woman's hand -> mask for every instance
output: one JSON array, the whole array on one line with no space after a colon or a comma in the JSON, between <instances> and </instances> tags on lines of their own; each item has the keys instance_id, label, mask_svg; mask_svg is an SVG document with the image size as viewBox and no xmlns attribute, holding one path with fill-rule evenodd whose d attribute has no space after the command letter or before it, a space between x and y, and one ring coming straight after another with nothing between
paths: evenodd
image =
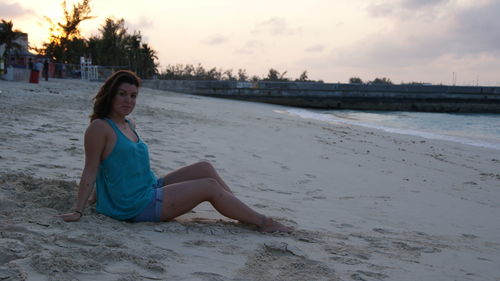
<instances>
[{"instance_id":1,"label":"woman's hand","mask_svg":"<svg viewBox=\"0 0 500 281\"><path fill-rule=\"evenodd\" d=\"M62 214L55 216L61 218L66 222L75 222L79 220L82 216L82 214L78 212L72 212L70 213Z\"/></svg>"}]
</instances>

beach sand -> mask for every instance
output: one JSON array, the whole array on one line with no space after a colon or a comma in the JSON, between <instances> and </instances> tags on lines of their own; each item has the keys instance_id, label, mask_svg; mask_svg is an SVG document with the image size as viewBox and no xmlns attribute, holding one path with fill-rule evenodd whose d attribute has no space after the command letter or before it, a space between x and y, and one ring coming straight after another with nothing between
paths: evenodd
<instances>
[{"instance_id":1,"label":"beach sand","mask_svg":"<svg viewBox=\"0 0 500 281\"><path fill-rule=\"evenodd\" d=\"M130 223L117 221L97 213L91 206L79 222L66 223L52 216L72 209L83 164L83 136L91 109L91 100L101 83L54 79L40 84L0 81L0 280L496 280L500 277L500 151L448 142L387 133L375 130L304 119L286 114L286 108L279 106L194 96L141 88L138 103L132 118L136 121L138 133L149 146L153 170L159 175L200 160L211 161L238 197L258 211L297 229L291 234L265 234L221 216L206 202L175 221L166 223Z\"/></svg>"}]
</instances>

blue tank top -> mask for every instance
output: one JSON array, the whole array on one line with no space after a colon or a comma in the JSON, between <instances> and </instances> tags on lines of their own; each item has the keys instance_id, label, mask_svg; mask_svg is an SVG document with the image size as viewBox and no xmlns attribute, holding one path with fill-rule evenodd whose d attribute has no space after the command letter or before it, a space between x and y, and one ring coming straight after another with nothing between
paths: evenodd
<instances>
[{"instance_id":1,"label":"blue tank top","mask_svg":"<svg viewBox=\"0 0 500 281\"><path fill-rule=\"evenodd\" d=\"M140 213L151 201L154 195L154 185L156 181L156 177L150 167L149 154L147 146L134 131L139 141L134 142L124 135L112 120L105 119L113 129L116 135L116 142L112 151L102 162L99 167L96 180L97 202L96 210L103 214L119 220L126 220L134 217Z\"/></svg>"}]
</instances>

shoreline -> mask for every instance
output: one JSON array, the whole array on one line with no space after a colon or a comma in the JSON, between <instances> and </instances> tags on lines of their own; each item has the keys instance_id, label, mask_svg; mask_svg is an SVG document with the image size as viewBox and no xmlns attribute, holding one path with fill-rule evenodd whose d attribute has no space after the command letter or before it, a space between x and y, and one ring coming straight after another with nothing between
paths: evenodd
<instances>
[{"instance_id":1,"label":"shoreline","mask_svg":"<svg viewBox=\"0 0 500 281\"><path fill-rule=\"evenodd\" d=\"M500 151L444 141L401 135L350 125L326 123L275 112L287 110L280 106L173 93L141 88L133 118L136 122L138 134L149 146L152 169L159 175L187 164L202 160L210 161L242 201L259 211L297 229L293 234L263 234L218 215L209 204L201 204L193 212L168 223L126 223L107 218L89 208L78 223L65 223L52 216L70 209L77 193L76 183L83 168L83 133L88 123L91 101L101 84L76 80L53 79L39 84L0 81L0 140L2 144L0 155L0 256L5 263L0 266L0 278L38 280L61 279L137 280L142 279L210 280L415 280L424 277L430 280L493 280L499 277L500 249L500 227L496 222L500 214Z\"/></svg>"},{"instance_id":2,"label":"shoreline","mask_svg":"<svg viewBox=\"0 0 500 281\"><path fill-rule=\"evenodd\" d=\"M482 139L474 139L463 136L457 136L442 134L426 131L411 129L404 129L386 126L384 125L377 125L355 120L346 120L339 117L317 113L313 111L309 111L306 109L291 109L284 111L288 114L294 115L306 119L313 119L328 122L356 126L383 131L389 133L404 135L411 137L420 137L431 140L437 140L448 141L478 147L500 150L500 139L498 142L494 142L490 139L486 140Z\"/></svg>"}]
</instances>

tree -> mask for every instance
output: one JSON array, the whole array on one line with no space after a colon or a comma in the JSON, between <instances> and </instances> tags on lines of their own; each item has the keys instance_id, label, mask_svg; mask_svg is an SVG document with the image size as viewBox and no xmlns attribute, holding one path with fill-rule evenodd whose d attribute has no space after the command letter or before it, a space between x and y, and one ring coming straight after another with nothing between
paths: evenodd
<instances>
[{"instance_id":1,"label":"tree","mask_svg":"<svg viewBox=\"0 0 500 281\"><path fill-rule=\"evenodd\" d=\"M197 80L203 80L206 76L206 72L204 68L201 64L198 64L195 69L194 73L196 81Z\"/></svg>"},{"instance_id":2,"label":"tree","mask_svg":"<svg viewBox=\"0 0 500 281\"><path fill-rule=\"evenodd\" d=\"M158 73L156 60L158 59L156 51L147 43L142 42L142 36L140 31L136 31L132 34L128 33L126 28L124 19L116 19L112 17L107 17L100 29L100 37L91 37L88 41L89 50L94 64L110 66L117 68L127 68L135 72L141 77L146 79L151 78ZM191 75L195 67L186 65L185 69L179 73L188 73ZM179 69L171 70L170 75L178 75Z\"/></svg>"},{"instance_id":3,"label":"tree","mask_svg":"<svg viewBox=\"0 0 500 281\"><path fill-rule=\"evenodd\" d=\"M158 69L157 71L158 63L155 62L158 58L156 54L156 51L151 48L146 42L141 45L138 68L138 72L139 76L148 79L152 78L154 75L158 74Z\"/></svg>"},{"instance_id":4,"label":"tree","mask_svg":"<svg viewBox=\"0 0 500 281\"><path fill-rule=\"evenodd\" d=\"M406 82L408 83L401 82L401 85L408 85L417 86L430 85L430 83L423 82L419 82L413 81L411 82Z\"/></svg>"},{"instance_id":5,"label":"tree","mask_svg":"<svg viewBox=\"0 0 500 281\"><path fill-rule=\"evenodd\" d=\"M390 85L393 84L391 80L388 78L384 77L382 78L377 78L370 82L370 84L386 85Z\"/></svg>"},{"instance_id":6,"label":"tree","mask_svg":"<svg viewBox=\"0 0 500 281\"><path fill-rule=\"evenodd\" d=\"M221 80L222 78L222 72L217 70L214 66L213 68L208 71L206 79L209 80Z\"/></svg>"},{"instance_id":7,"label":"tree","mask_svg":"<svg viewBox=\"0 0 500 281\"><path fill-rule=\"evenodd\" d=\"M66 63L79 64L80 57L83 56L92 58L92 63L98 65L111 66L117 68L126 68L136 72L141 78L151 78L159 72L157 70L158 64L155 62L158 58L155 50L150 47L147 43L142 42L142 36L140 31L136 31L132 34L127 33L124 19L115 19L111 17L106 18L100 29L100 36L92 36L88 40L80 37L80 31L78 27L82 21L93 18L90 14L91 10L90 5L90 0L80 0L69 12L65 0L61 3L64 14L65 22L55 24L50 18L46 18L50 25L50 33L49 42L44 44L44 48L41 53L48 55L58 62Z\"/></svg>"},{"instance_id":8,"label":"tree","mask_svg":"<svg viewBox=\"0 0 500 281\"><path fill-rule=\"evenodd\" d=\"M13 21L6 21L2 19L0 25L0 45L4 45L5 49L4 50L3 56L5 63L6 68L10 65L10 61L8 58L10 57L12 50L21 50L22 45L17 42L15 42L23 36L23 34L21 31L13 29Z\"/></svg>"},{"instance_id":9,"label":"tree","mask_svg":"<svg viewBox=\"0 0 500 281\"><path fill-rule=\"evenodd\" d=\"M284 71L281 75L280 72L272 68L269 71L267 77L263 80L274 81L288 81L288 78L283 77L287 74L287 71Z\"/></svg>"},{"instance_id":10,"label":"tree","mask_svg":"<svg viewBox=\"0 0 500 281\"><path fill-rule=\"evenodd\" d=\"M305 69L297 80L296 78L296 81L301 82L305 82L309 81L308 78L307 72Z\"/></svg>"},{"instance_id":11,"label":"tree","mask_svg":"<svg viewBox=\"0 0 500 281\"><path fill-rule=\"evenodd\" d=\"M349 83L352 84L362 84L363 82L361 78L357 77L352 77L349 79Z\"/></svg>"},{"instance_id":12,"label":"tree","mask_svg":"<svg viewBox=\"0 0 500 281\"><path fill-rule=\"evenodd\" d=\"M56 25L50 18L45 17L46 21L50 24L49 28L50 32L49 42L44 43L43 46L42 52L58 62L78 64L79 63L79 59L87 49L86 42L83 38L80 37L80 31L79 26L81 22L93 18L90 14L91 10L90 5L90 0L84 0L75 4L74 3L71 11L68 11L66 0L61 3L63 10L65 23L58 22Z\"/></svg>"},{"instance_id":13,"label":"tree","mask_svg":"<svg viewBox=\"0 0 500 281\"><path fill-rule=\"evenodd\" d=\"M126 53L125 46L126 30L125 26L124 19L115 19L111 17L106 18L104 23L99 30L101 32L101 36L97 54L98 54L94 59L96 64L112 66L121 66L128 65L128 59Z\"/></svg>"},{"instance_id":14,"label":"tree","mask_svg":"<svg viewBox=\"0 0 500 281\"><path fill-rule=\"evenodd\" d=\"M238 81L242 81L243 82L248 80L249 78L246 72L246 69L238 69Z\"/></svg>"},{"instance_id":15,"label":"tree","mask_svg":"<svg viewBox=\"0 0 500 281\"><path fill-rule=\"evenodd\" d=\"M280 75L278 71L272 68L271 68L268 73L267 77L263 80L276 81L279 79L279 75Z\"/></svg>"},{"instance_id":16,"label":"tree","mask_svg":"<svg viewBox=\"0 0 500 281\"><path fill-rule=\"evenodd\" d=\"M144 55L141 46L142 37L140 32L135 31L134 34L127 34L125 31L125 37L123 38L123 42L121 42L123 48L127 58L128 59L127 64L130 69L138 74L139 67L144 63L143 59Z\"/></svg>"},{"instance_id":17,"label":"tree","mask_svg":"<svg viewBox=\"0 0 500 281\"><path fill-rule=\"evenodd\" d=\"M228 80L236 80L236 78L237 77L233 76L233 70L231 69L229 69L223 72L223 79Z\"/></svg>"}]
</instances>

